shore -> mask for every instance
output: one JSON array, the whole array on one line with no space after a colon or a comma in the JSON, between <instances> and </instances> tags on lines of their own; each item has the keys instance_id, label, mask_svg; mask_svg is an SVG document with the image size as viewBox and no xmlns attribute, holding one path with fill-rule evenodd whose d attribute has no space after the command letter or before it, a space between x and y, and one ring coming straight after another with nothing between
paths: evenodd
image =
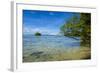
<instances>
[{"instance_id":1,"label":"shore","mask_svg":"<svg viewBox=\"0 0 100 73\"><path fill-rule=\"evenodd\" d=\"M54 49L46 48L37 50L33 52L32 50L31 53L27 54L26 56L24 52L23 57L23 62L35 62L50 61L57 61L72 60L82 60L91 59L91 49L88 47L79 47L81 48L76 48L72 49L74 48L70 49L57 49L59 48L56 49L52 48Z\"/></svg>"}]
</instances>

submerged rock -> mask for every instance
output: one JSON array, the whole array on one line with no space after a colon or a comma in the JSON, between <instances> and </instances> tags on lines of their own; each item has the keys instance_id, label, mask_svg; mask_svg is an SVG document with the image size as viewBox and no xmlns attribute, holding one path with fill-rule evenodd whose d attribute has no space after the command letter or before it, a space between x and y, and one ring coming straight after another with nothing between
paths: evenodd
<instances>
[{"instance_id":1,"label":"submerged rock","mask_svg":"<svg viewBox=\"0 0 100 73\"><path fill-rule=\"evenodd\" d=\"M30 54L30 56L37 55L35 56L42 54L44 52L32 52L34 53Z\"/></svg>"}]
</instances>

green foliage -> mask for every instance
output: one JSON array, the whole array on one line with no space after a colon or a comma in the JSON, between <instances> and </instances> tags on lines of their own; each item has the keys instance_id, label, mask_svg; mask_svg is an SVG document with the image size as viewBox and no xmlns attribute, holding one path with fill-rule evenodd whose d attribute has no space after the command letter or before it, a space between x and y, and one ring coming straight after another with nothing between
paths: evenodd
<instances>
[{"instance_id":1,"label":"green foliage","mask_svg":"<svg viewBox=\"0 0 100 73\"><path fill-rule=\"evenodd\" d=\"M41 33L37 32L36 31L35 36L41 36Z\"/></svg>"},{"instance_id":2,"label":"green foliage","mask_svg":"<svg viewBox=\"0 0 100 73\"><path fill-rule=\"evenodd\" d=\"M81 31L80 27L81 25L79 23L80 20L78 19L80 19L79 16L78 16L74 14L74 15L71 19L70 18L68 22L65 23L67 24L64 24L61 28L61 32L66 36L80 36L80 31Z\"/></svg>"},{"instance_id":3,"label":"green foliage","mask_svg":"<svg viewBox=\"0 0 100 73\"><path fill-rule=\"evenodd\" d=\"M91 14L89 13L81 13L80 23L81 21L82 23L82 27L81 38L82 42L81 43L82 45L87 44L88 44L89 47L91 43L90 44L91 40Z\"/></svg>"},{"instance_id":4,"label":"green foliage","mask_svg":"<svg viewBox=\"0 0 100 73\"><path fill-rule=\"evenodd\" d=\"M61 28L61 33L65 36L69 36L73 37L77 36L81 38L81 45L86 45L90 46L91 34L91 14L89 13L80 13L80 17L74 14L72 18L68 20L70 21L66 22L67 23L62 26L61 26L60 30Z\"/></svg>"}]
</instances>

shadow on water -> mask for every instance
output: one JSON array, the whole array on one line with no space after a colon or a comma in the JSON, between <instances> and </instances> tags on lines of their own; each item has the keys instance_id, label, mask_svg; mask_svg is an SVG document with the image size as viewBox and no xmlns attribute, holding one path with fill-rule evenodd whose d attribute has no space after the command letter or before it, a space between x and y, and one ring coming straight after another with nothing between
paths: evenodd
<instances>
[{"instance_id":1,"label":"shadow on water","mask_svg":"<svg viewBox=\"0 0 100 73\"><path fill-rule=\"evenodd\" d=\"M44 52L33 52L33 53L29 55L31 56L36 55L40 55Z\"/></svg>"}]
</instances>

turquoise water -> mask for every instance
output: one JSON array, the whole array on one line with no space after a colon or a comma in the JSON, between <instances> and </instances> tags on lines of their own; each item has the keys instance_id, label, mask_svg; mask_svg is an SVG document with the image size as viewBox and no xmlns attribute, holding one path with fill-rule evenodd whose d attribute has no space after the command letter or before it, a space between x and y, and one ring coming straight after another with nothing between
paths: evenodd
<instances>
[{"instance_id":1,"label":"turquoise water","mask_svg":"<svg viewBox=\"0 0 100 73\"><path fill-rule=\"evenodd\" d=\"M23 38L23 62L33 62L48 61L56 61L69 60L73 60L86 59L90 59L90 55L91 56L89 47L80 46L80 38L73 37L57 36L52 35L54 36L43 35L41 36L28 35L24 35Z\"/></svg>"},{"instance_id":2,"label":"turquoise water","mask_svg":"<svg viewBox=\"0 0 100 73\"><path fill-rule=\"evenodd\" d=\"M28 34L30 35L23 35L23 49L24 51L28 50L26 51L34 49L34 50L46 48L52 49L50 48L55 48L58 49L56 48L61 49L65 49L79 47L80 45L80 39L79 38L77 39L69 37L62 36L58 36L52 35L51 36L47 35L37 36L32 35Z\"/></svg>"}]
</instances>

